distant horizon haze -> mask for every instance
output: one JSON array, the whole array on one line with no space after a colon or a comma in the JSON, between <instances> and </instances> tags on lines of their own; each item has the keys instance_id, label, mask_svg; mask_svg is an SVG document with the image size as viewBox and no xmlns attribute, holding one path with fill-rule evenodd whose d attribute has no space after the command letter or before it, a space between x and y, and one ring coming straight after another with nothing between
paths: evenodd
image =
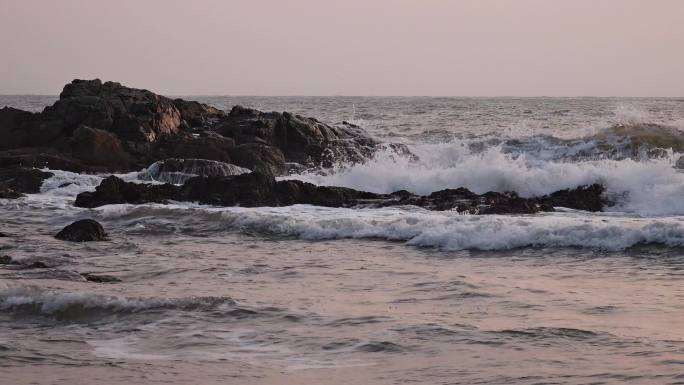
<instances>
[{"instance_id":1,"label":"distant horizon haze","mask_svg":"<svg viewBox=\"0 0 684 385\"><path fill-rule=\"evenodd\" d=\"M0 0L0 43L4 49L0 71L0 95L57 95L70 80L98 78L171 96L367 96L486 97L684 97L684 1L672 0L515 0L350 0L343 2L323 0L198 0L191 3L173 0L98 2L83 0Z\"/></svg>"}]
</instances>

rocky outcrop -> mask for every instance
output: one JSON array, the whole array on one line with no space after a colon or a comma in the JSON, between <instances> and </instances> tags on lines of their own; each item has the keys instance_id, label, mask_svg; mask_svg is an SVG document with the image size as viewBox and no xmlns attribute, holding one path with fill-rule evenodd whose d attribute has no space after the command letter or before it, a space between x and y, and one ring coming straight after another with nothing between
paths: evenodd
<instances>
[{"instance_id":1,"label":"rocky outcrop","mask_svg":"<svg viewBox=\"0 0 684 385\"><path fill-rule=\"evenodd\" d=\"M54 174L35 169L22 167L10 167L6 168L0 168L0 198L9 199L19 198L25 194L39 193L44 180L53 176Z\"/></svg>"},{"instance_id":2,"label":"rocky outcrop","mask_svg":"<svg viewBox=\"0 0 684 385\"><path fill-rule=\"evenodd\" d=\"M180 186L167 184L163 185L151 185L128 183L114 176L105 179L94 191L79 194L74 205L80 207L95 207L116 203L164 203L171 200L178 201L189 201L220 206L240 206L249 207L272 206L284 206L296 204L308 204L330 207L383 207L407 205L419 206L431 210L453 210L475 214L531 214L543 211L554 211L554 205L578 209L600 210L605 202L601 196L603 188L597 185L564 191L540 198L522 198L513 193L488 192L480 195L463 188L438 191L426 196L419 196L406 191L400 191L390 194L379 194L338 187L319 186L295 180L276 181L273 177L257 172L224 177L193 177ZM601 202L601 207L596 206L596 202Z\"/></svg>"},{"instance_id":3,"label":"rocky outcrop","mask_svg":"<svg viewBox=\"0 0 684 385\"><path fill-rule=\"evenodd\" d=\"M271 175L282 175L287 173L287 163L297 163L309 166L329 165L339 162L355 162L368 158L380 144L358 127L347 123L331 126L314 119L288 113L264 112L237 106L227 113L198 102L167 98L146 90L130 88L114 82L103 82L96 80L76 80L65 86L57 102L40 113L35 114L11 108L0 109L0 167L15 165L52 168L80 172L129 171L141 169L156 161L171 158L196 158L226 162Z\"/></svg>"},{"instance_id":4,"label":"rocky outcrop","mask_svg":"<svg viewBox=\"0 0 684 385\"><path fill-rule=\"evenodd\" d=\"M107 235L101 225L96 221L88 219L77 221L67 226L54 236L56 238L62 240L76 242L103 241L107 239Z\"/></svg>"}]
</instances>

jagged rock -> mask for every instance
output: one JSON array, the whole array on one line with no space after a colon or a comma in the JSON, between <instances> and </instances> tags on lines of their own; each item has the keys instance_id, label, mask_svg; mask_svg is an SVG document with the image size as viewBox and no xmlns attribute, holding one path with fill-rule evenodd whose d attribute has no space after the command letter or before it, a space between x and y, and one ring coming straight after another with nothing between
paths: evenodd
<instances>
[{"instance_id":1,"label":"jagged rock","mask_svg":"<svg viewBox=\"0 0 684 385\"><path fill-rule=\"evenodd\" d=\"M235 106L227 116L216 123L213 129L225 136L234 138L238 144L247 142L268 144L274 147L280 148L287 162L306 164L327 165L339 162L355 162L370 157L379 146L379 142L372 138L359 127L345 122L336 126L326 125L314 118L308 118L288 113L264 112L239 106Z\"/></svg>"},{"instance_id":2,"label":"jagged rock","mask_svg":"<svg viewBox=\"0 0 684 385\"><path fill-rule=\"evenodd\" d=\"M198 102L167 98L146 90L130 88L114 82L96 80L75 80L65 86L57 102L40 113L35 114L11 108L0 109L0 166L15 165L61 169L78 172L129 171L142 168L156 161L168 158L195 158L221 161L276 176L287 173L287 164L295 163L310 166L330 166L337 163L358 162L370 157L382 145L357 126L347 123L331 126L314 119L288 113L264 112L237 106L227 113ZM400 152L409 153L405 146L393 145Z\"/></svg>"},{"instance_id":3,"label":"jagged rock","mask_svg":"<svg viewBox=\"0 0 684 385\"><path fill-rule=\"evenodd\" d=\"M179 131L182 121L181 114L171 99L163 97L146 90L130 88L114 82L107 82L103 83L98 79L93 80L76 80L65 86L58 101L52 106L46 108L42 114L44 123L53 123L61 128L63 133L70 134L80 125L84 125L115 133L122 141L142 141L153 142L164 136L173 134Z\"/></svg>"},{"instance_id":4,"label":"jagged rock","mask_svg":"<svg viewBox=\"0 0 684 385\"><path fill-rule=\"evenodd\" d=\"M149 167L144 171L138 174L139 179L175 184L183 184L189 179L196 176L230 176L244 174L252 171L232 164L203 159L178 159L172 158L156 162Z\"/></svg>"},{"instance_id":5,"label":"jagged rock","mask_svg":"<svg viewBox=\"0 0 684 385\"><path fill-rule=\"evenodd\" d=\"M76 242L102 241L107 239L107 235L101 225L96 221L89 219L77 221L67 226L58 233L55 238L62 240Z\"/></svg>"},{"instance_id":6,"label":"jagged rock","mask_svg":"<svg viewBox=\"0 0 684 385\"><path fill-rule=\"evenodd\" d=\"M181 114L181 116L186 123L191 127L205 127L210 125L220 118L225 116L225 112L210 106L194 101L186 101L182 99L174 99L174 104Z\"/></svg>"},{"instance_id":7,"label":"jagged rock","mask_svg":"<svg viewBox=\"0 0 684 385\"><path fill-rule=\"evenodd\" d=\"M181 186L169 185L151 185L128 183L114 176L107 178L94 191L78 194L75 205L79 207L96 207L107 204L118 203L143 203L150 202L163 203L169 200L197 202L210 205L255 207L264 206L284 206L296 204L308 204L331 207L383 207L405 205L413 205L432 210L454 210L475 214L532 214L541 211L553 211L555 206L563 206L571 208L596 211L602 209L604 202L601 196L603 189L600 185L584 187L563 191L540 198L522 198L511 192L504 193L490 192L480 195L463 188L438 191L426 196L419 196L402 190L391 194L379 194L338 187L316 186L312 184L295 180L276 181L272 176L257 172L225 177L195 177L188 180Z\"/></svg>"}]
</instances>

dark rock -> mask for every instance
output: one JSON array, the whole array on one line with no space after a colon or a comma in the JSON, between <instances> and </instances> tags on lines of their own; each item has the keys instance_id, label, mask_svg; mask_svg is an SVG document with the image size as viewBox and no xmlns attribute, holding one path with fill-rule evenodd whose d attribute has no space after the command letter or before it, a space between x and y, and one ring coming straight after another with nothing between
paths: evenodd
<instances>
[{"instance_id":1,"label":"dark rock","mask_svg":"<svg viewBox=\"0 0 684 385\"><path fill-rule=\"evenodd\" d=\"M78 194L75 204L78 207L86 207L88 208L97 207L108 204L117 204L130 203L134 204L149 203L165 203L169 200L173 200L177 198L177 190L174 185L142 185L125 182L119 178L114 176L110 176L102 181L95 191Z\"/></svg>"},{"instance_id":2,"label":"dark rock","mask_svg":"<svg viewBox=\"0 0 684 385\"><path fill-rule=\"evenodd\" d=\"M123 86L119 83L109 82L102 83L98 78L94 80L76 80L65 86L58 101L52 106L46 108L42 114L42 120L44 124L51 123L60 128L63 134L70 136L80 125L88 126L115 133L123 141L140 141L153 142L164 136L173 134L179 131L182 121L181 114L175 106L173 100L157 95L147 90L136 89Z\"/></svg>"},{"instance_id":3,"label":"dark rock","mask_svg":"<svg viewBox=\"0 0 684 385\"><path fill-rule=\"evenodd\" d=\"M20 269L45 269L50 267L46 263L41 261L27 262L20 262L15 260L9 256L0 256L0 265L13 265Z\"/></svg>"},{"instance_id":4,"label":"dark rock","mask_svg":"<svg viewBox=\"0 0 684 385\"><path fill-rule=\"evenodd\" d=\"M214 132L208 131L203 131L195 134L183 133L160 140L150 152L153 156L150 163L154 161L170 158L188 158L214 160L228 163L232 163L231 151L235 146L235 141L231 138L224 137Z\"/></svg>"},{"instance_id":5,"label":"dark rock","mask_svg":"<svg viewBox=\"0 0 684 385\"><path fill-rule=\"evenodd\" d=\"M110 283L121 282L122 280L114 276L108 275L104 275L88 273L81 273L81 277L82 275L86 280L90 282L101 283Z\"/></svg>"},{"instance_id":6,"label":"dark rock","mask_svg":"<svg viewBox=\"0 0 684 385\"><path fill-rule=\"evenodd\" d=\"M463 188L442 190L426 196L419 196L402 190L391 194L379 194L338 187L319 186L295 180L276 181L272 176L257 172L252 173L233 176L211 177L195 177L188 180L181 186L169 185L151 185L128 183L114 176L107 178L97 187L95 192L87 192L79 194L75 204L80 207L94 207L115 203L145 203L150 202L163 203L169 200L197 202L210 205L255 207L264 206L284 206L296 204L308 204L331 207L383 207L405 205L413 205L432 210L453 210L474 214L532 214L541 211L553 211L554 203L562 203L567 207L579 209L600 209L602 187L583 187L540 198L522 198L511 192L504 193L490 192L480 195Z\"/></svg>"},{"instance_id":7,"label":"dark rock","mask_svg":"<svg viewBox=\"0 0 684 385\"><path fill-rule=\"evenodd\" d=\"M37 262L32 262L28 264L25 264L23 267L27 269L42 269L49 268L49 266L45 263L41 261L35 261Z\"/></svg>"},{"instance_id":8,"label":"dark rock","mask_svg":"<svg viewBox=\"0 0 684 385\"><path fill-rule=\"evenodd\" d=\"M0 167L19 165L31 167L46 167L77 172L105 172L138 170L156 161L171 158L192 158L214 160L233 164L270 175L284 175L287 171L287 164L297 163L307 166L330 166L338 163L361 162L383 146L359 127L348 123L328 125L314 119L288 113L264 112L237 106L227 113L198 102L167 98L145 90L130 88L114 82L103 82L96 80L76 80L65 86L56 103L37 114L10 108L0 109ZM410 154L405 146L393 145L397 152Z\"/></svg>"},{"instance_id":9,"label":"dark rock","mask_svg":"<svg viewBox=\"0 0 684 385\"><path fill-rule=\"evenodd\" d=\"M593 211L593 212L600 211L610 203L604 197L605 187L599 184L591 184L593 185L583 186L573 189L560 190L544 197L539 198L539 202L552 207L564 207L578 210Z\"/></svg>"},{"instance_id":10,"label":"dark rock","mask_svg":"<svg viewBox=\"0 0 684 385\"><path fill-rule=\"evenodd\" d=\"M25 195L14 190L10 188L0 187L0 199L17 199L25 196Z\"/></svg>"},{"instance_id":11,"label":"dark rock","mask_svg":"<svg viewBox=\"0 0 684 385\"><path fill-rule=\"evenodd\" d=\"M276 147L263 144L253 143L239 145L233 148L230 153L233 163L239 166L262 173L273 176L277 176L285 174L287 170L286 160L281 150Z\"/></svg>"},{"instance_id":12,"label":"dark rock","mask_svg":"<svg viewBox=\"0 0 684 385\"><path fill-rule=\"evenodd\" d=\"M0 109L0 150L16 148L25 146L27 142L27 131L23 128L30 122L34 115L29 112L10 107L5 107Z\"/></svg>"},{"instance_id":13,"label":"dark rock","mask_svg":"<svg viewBox=\"0 0 684 385\"><path fill-rule=\"evenodd\" d=\"M15 166L16 167L0 168L0 198L9 199L15 199L20 197L26 193L30 194L35 193L39 193L44 180L53 176L54 174L35 169Z\"/></svg>"},{"instance_id":14,"label":"dark rock","mask_svg":"<svg viewBox=\"0 0 684 385\"><path fill-rule=\"evenodd\" d=\"M380 147L380 143L371 137L359 127L345 122L339 125L333 126L324 124L314 118L308 118L288 113L264 112L239 106L235 106L228 115L214 124L213 129L225 136L234 138L238 144L251 143L267 144L280 149L286 161L303 164L329 166L335 163L344 162L357 162L368 158Z\"/></svg>"},{"instance_id":15,"label":"dark rock","mask_svg":"<svg viewBox=\"0 0 684 385\"><path fill-rule=\"evenodd\" d=\"M58 239L68 241L77 242L100 241L107 240L107 235L103 228L98 222L88 219L77 221L67 226L55 236Z\"/></svg>"},{"instance_id":16,"label":"dark rock","mask_svg":"<svg viewBox=\"0 0 684 385\"><path fill-rule=\"evenodd\" d=\"M189 179L196 176L227 176L238 175L251 172L250 170L231 164L215 161L203 159L178 159L172 158L156 162L149 167L144 171L138 174L139 179L163 182L174 184L183 184Z\"/></svg>"},{"instance_id":17,"label":"dark rock","mask_svg":"<svg viewBox=\"0 0 684 385\"><path fill-rule=\"evenodd\" d=\"M11 236L11 235L7 233L1 232L0 233L0 238L12 237Z\"/></svg>"},{"instance_id":18,"label":"dark rock","mask_svg":"<svg viewBox=\"0 0 684 385\"><path fill-rule=\"evenodd\" d=\"M130 162L130 155L125 151L121 142L118 137L111 133L103 130L81 125L74 132L71 141L71 152L74 157L89 165L98 166L103 166L110 170L119 170L123 171L128 170Z\"/></svg>"},{"instance_id":19,"label":"dark rock","mask_svg":"<svg viewBox=\"0 0 684 385\"><path fill-rule=\"evenodd\" d=\"M205 127L212 124L219 119L225 116L224 112L213 107L194 101L186 101L182 99L174 99L174 104L181 114L181 116L186 123L191 127Z\"/></svg>"}]
</instances>

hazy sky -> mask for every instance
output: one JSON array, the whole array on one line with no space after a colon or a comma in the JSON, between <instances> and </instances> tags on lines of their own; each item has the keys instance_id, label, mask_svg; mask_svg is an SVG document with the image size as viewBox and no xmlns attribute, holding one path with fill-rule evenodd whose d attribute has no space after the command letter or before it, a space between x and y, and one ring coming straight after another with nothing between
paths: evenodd
<instances>
[{"instance_id":1,"label":"hazy sky","mask_svg":"<svg viewBox=\"0 0 684 385\"><path fill-rule=\"evenodd\" d=\"M73 78L101 78L169 94L298 95L345 95L582 96L684 96L684 0L224 0L0 0L0 94L28 93L55 94Z\"/></svg>"}]
</instances>

